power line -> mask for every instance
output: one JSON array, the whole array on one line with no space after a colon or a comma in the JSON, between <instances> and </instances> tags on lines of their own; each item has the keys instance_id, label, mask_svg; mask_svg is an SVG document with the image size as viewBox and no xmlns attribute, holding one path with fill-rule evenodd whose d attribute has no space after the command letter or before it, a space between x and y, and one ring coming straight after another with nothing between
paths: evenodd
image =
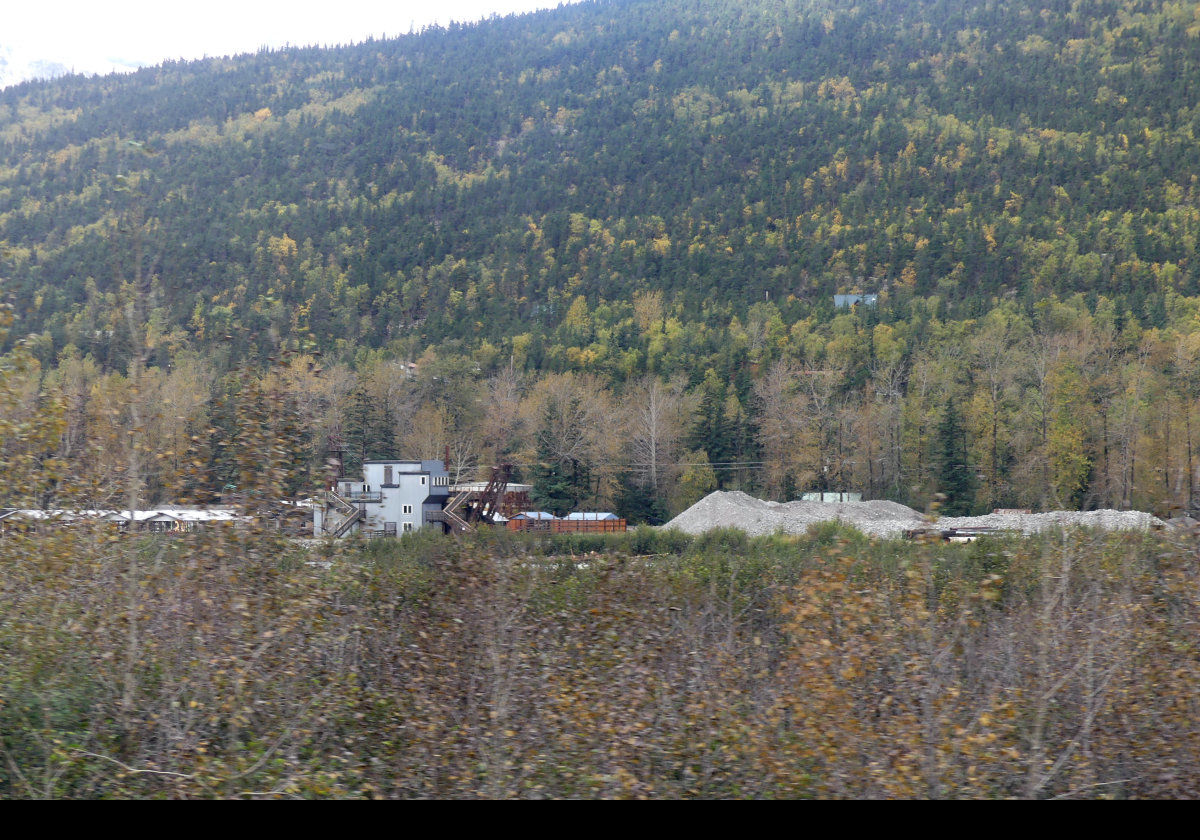
<instances>
[{"instance_id":1,"label":"power line","mask_svg":"<svg viewBox=\"0 0 1200 840\"><path fill-rule=\"evenodd\" d=\"M718 462L658 462L655 466L659 468L668 467L702 467L707 466L716 469L728 470L752 467L763 466L773 462L763 461L720 461ZM622 463L610 461L600 461L590 465L591 467L630 468L649 468L653 465L646 463ZM546 462L517 463L507 462L512 466L521 468L544 466ZM485 465L478 465L480 469L495 468Z\"/></svg>"}]
</instances>

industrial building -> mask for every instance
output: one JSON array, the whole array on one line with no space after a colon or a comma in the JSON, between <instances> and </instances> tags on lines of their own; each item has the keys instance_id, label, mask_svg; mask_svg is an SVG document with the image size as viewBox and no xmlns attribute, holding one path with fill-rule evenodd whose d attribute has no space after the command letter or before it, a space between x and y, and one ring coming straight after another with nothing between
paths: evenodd
<instances>
[{"instance_id":1,"label":"industrial building","mask_svg":"<svg viewBox=\"0 0 1200 840\"><path fill-rule=\"evenodd\" d=\"M447 521L444 513L450 500L449 474L443 460L372 460L364 463L361 481L342 478L330 481L321 504L316 505L313 510L314 535L326 534L338 537L358 532L392 536L413 531L434 523L440 526Z\"/></svg>"}]
</instances>

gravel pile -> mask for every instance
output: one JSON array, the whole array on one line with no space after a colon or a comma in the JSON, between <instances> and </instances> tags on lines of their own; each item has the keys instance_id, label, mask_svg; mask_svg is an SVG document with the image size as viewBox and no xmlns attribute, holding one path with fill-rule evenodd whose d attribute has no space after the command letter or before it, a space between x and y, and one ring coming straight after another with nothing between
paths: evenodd
<instances>
[{"instance_id":1,"label":"gravel pile","mask_svg":"<svg viewBox=\"0 0 1200 840\"><path fill-rule=\"evenodd\" d=\"M788 534L804 534L813 523L839 520L869 535L884 537L900 536L904 530L921 527L926 520L920 513L899 503L884 500L832 503L796 501L784 503L760 500L740 491L715 491L662 527L673 528L692 534L699 534L714 528L727 527L740 529L752 536L768 535L780 532Z\"/></svg>"},{"instance_id":2,"label":"gravel pile","mask_svg":"<svg viewBox=\"0 0 1200 840\"><path fill-rule=\"evenodd\" d=\"M796 501L784 503L761 500L739 491L726 492L718 491L709 495L662 527L697 534L721 527L738 528L752 537L777 533L804 534L811 524L836 520L856 528L868 535L887 538L901 536L905 531L923 528L942 530L953 528L986 528L1029 534L1056 527L1089 527L1107 530L1147 529L1161 526L1163 522L1150 514L1134 511L1103 510L1082 512L1060 511L1030 514L1009 513L970 517L942 517L933 524L919 512L899 503L882 500L834 503Z\"/></svg>"},{"instance_id":3,"label":"gravel pile","mask_svg":"<svg viewBox=\"0 0 1200 840\"><path fill-rule=\"evenodd\" d=\"M1055 511L1025 514L1013 513L996 513L974 517L943 517L937 520L936 527L941 529L956 528L988 528L1017 532L1027 535L1054 528L1088 527L1104 530L1144 530L1163 526L1163 522L1151 514L1138 511L1122 511L1107 509L1081 512L1069 511Z\"/></svg>"}]
</instances>

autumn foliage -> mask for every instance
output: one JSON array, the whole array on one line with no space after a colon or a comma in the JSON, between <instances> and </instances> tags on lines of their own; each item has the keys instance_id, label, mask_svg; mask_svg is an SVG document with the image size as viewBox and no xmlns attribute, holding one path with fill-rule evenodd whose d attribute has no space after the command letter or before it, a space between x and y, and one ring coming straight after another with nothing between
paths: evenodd
<instances>
[{"instance_id":1,"label":"autumn foliage","mask_svg":"<svg viewBox=\"0 0 1200 840\"><path fill-rule=\"evenodd\" d=\"M1062 534L961 546L880 543L826 526L802 538L748 538L736 531L696 538L644 529L622 537L485 534L462 540L424 534L317 552L239 530L161 540L64 530L6 535L0 542L0 790L4 797L1193 797L1198 763L1196 622L1200 617L1194 540L1135 535Z\"/></svg>"}]
</instances>

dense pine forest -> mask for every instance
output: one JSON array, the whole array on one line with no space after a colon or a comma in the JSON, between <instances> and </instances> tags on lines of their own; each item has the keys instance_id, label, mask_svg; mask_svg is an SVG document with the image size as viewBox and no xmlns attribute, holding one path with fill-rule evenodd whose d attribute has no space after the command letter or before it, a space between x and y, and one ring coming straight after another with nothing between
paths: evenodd
<instances>
[{"instance_id":1,"label":"dense pine forest","mask_svg":"<svg viewBox=\"0 0 1200 840\"><path fill-rule=\"evenodd\" d=\"M924 506L941 494L948 509L1134 507L1162 512L1195 508L1200 339L1200 144L1200 4L1097 0L926 2L605 0L333 49L291 49L165 65L129 75L26 83L0 92L0 276L10 309L2 377L5 461L14 465L5 506L213 498L252 481L235 455L257 434L289 451L285 492L300 495L319 483L329 448L343 447L351 468L367 456L439 457L449 448L456 477L505 461L571 506L617 507L635 521L659 522L717 487L781 499L809 489L847 489ZM878 295L876 302L835 309L834 294Z\"/></svg>"}]
</instances>

